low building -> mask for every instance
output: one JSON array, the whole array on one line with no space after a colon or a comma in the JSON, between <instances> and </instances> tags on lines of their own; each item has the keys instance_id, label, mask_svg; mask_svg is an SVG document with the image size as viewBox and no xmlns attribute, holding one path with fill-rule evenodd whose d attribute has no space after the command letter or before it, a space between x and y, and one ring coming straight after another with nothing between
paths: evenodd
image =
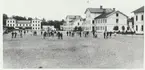
<instances>
[{"instance_id":1,"label":"low building","mask_svg":"<svg viewBox=\"0 0 145 70\"><path fill-rule=\"evenodd\" d=\"M144 6L142 6L142 7L134 11L133 10L134 16L134 20L135 30L136 34L144 34Z\"/></svg>"},{"instance_id":2,"label":"low building","mask_svg":"<svg viewBox=\"0 0 145 70\"><path fill-rule=\"evenodd\" d=\"M93 29L98 32L102 32L101 33L105 31L112 31L110 32L118 31L123 32L127 30L127 22L128 16L127 16L121 12L120 11L116 11L114 8L114 10L110 12L106 12L106 10L104 10L104 12L102 14L95 18L93 22L94 22L93 25L94 23ZM113 28L117 27L117 29L116 30Z\"/></svg>"},{"instance_id":3,"label":"low building","mask_svg":"<svg viewBox=\"0 0 145 70\"><path fill-rule=\"evenodd\" d=\"M56 30L54 27L54 26L47 25L43 25L42 28L43 31L47 31Z\"/></svg>"}]
</instances>

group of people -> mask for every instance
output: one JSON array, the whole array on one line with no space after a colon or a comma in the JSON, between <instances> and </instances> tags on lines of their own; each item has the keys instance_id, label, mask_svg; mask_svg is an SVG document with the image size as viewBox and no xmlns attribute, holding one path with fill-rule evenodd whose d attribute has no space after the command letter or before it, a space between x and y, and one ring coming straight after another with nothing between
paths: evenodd
<instances>
[{"instance_id":1,"label":"group of people","mask_svg":"<svg viewBox=\"0 0 145 70\"><path fill-rule=\"evenodd\" d=\"M63 34L62 33L58 31L59 32L53 31L41 31L41 35L43 35L44 40L48 35L48 37L52 37L57 36L59 40L60 39L63 39Z\"/></svg>"},{"instance_id":2,"label":"group of people","mask_svg":"<svg viewBox=\"0 0 145 70\"><path fill-rule=\"evenodd\" d=\"M110 37L111 39L112 33L113 32L109 32L105 31L104 34L104 39L106 39Z\"/></svg>"}]
</instances>

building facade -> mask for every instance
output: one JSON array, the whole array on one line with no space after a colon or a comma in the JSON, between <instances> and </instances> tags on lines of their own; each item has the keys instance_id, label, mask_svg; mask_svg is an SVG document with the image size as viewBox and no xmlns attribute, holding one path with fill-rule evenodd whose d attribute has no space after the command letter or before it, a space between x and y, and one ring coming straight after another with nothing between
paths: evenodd
<instances>
[{"instance_id":1,"label":"building facade","mask_svg":"<svg viewBox=\"0 0 145 70\"><path fill-rule=\"evenodd\" d=\"M136 34L144 34L144 6L140 8L134 11L133 10L134 16L134 25Z\"/></svg>"},{"instance_id":2,"label":"building facade","mask_svg":"<svg viewBox=\"0 0 145 70\"><path fill-rule=\"evenodd\" d=\"M66 18L64 25L61 26L61 28L65 31L70 31L74 30L75 27L78 27L82 25L83 24L83 20L81 16L77 15L68 15Z\"/></svg>"},{"instance_id":3,"label":"building facade","mask_svg":"<svg viewBox=\"0 0 145 70\"><path fill-rule=\"evenodd\" d=\"M11 18L9 19L7 19L6 22L6 26L8 27L12 27L22 29L30 29L34 31L38 31L41 30L41 20L36 19L30 20L18 20Z\"/></svg>"},{"instance_id":4,"label":"building facade","mask_svg":"<svg viewBox=\"0 0 145 70\"><path fill-rule=\"evenodd\" d=\"M92 31L93 27L94 19L95 18L102 14L104 10L105 9L107 13L108 12L112 11L112 9L111 8L103 8L103 6L100 6L100 8L87 8L85 12L86 16L86 20L84 24L83 25L84 31Z\"/></svg>"},{"instance_id":5,"label":"building facade","mask_svg":"<svg viewBox=\"0 0 145 70\"><path fill-rule=\"evenodd\" d=\"M96 32L100 32L101 33L105 31L110 31L108 32L112 31L111 32L117 31L124 32L127 30L127 21L128 17L126 15L119 11L115 11L115 9L111 12L107 12L103 11L105 12L103 13L94 19L94 24L93 22L94 26L95 27L93 27ZM113 29L116 27L117 27L117 30Z\"/></svg>"}]
</instances>

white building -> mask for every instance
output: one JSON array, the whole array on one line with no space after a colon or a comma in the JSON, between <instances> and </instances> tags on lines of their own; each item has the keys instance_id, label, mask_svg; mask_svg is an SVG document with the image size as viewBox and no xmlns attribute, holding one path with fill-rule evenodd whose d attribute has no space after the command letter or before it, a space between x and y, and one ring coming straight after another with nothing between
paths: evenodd
<instances>
[{"instance_id":1,"label":"white building","mask_svg":"<svg viewBox=\"0 0 145 70\"><path fill-rule=\"evenodd\" d=\"M46 25L43 25L42 28L44 31L53 30L57 30L53 27L55 26Z\"/></svg>"},{"instance_id":2,"label":"white building","mask_svg":"<svg viewBox=\"0 0 145 70\"><path fill-rule=\"evenodd\" d=\"M128 16L127 16L121 12L119 11L115 11L115 9L112 10L114 11L106 12L105 8L103 13L100 14L102 15L99 15L99 16L95 18L93 22L94 22L93 25L94 23L94 27L93 27L95 31L100 32L101 32L101 33L105 31L105 30L108 31L114 32L114 30L115 32L114 27L117 27L118 28L117 32L118 31L122 32L127 30L127 22Z\"/></svg>"},{"instance_id":3,"label":"white building","mask_svg":"<svg viewBox=\"0 0 145 70\"><path fill-rule=\"evenodd\" d=\"M62 29L66 31L69 31L74 30L75 27L78 27L82 25L83 24L83 20L81 16L77 15L68 15L66 18L64 25L61 26Z\"/></svg>"},{"instance_id":4,"label":"white building","mask_svg":"<svg viewBox=\"0 0 145 70\"><path fill-rule=\"evenodd\" d=\"M134 16L134 21L136 34L144 34L144 6L140 8L134 11L133 10Z\"/></svg>"},{"instance_id":5,"label":"white building","mask_svg":"<svg viewBox=\"0 0 145 70\"><path fill-rule=\"evenodd\" d=\"M41 20L37 19L29 20L18 20L11 18L10 18L6 20L6 26L8 27L12 27L22 29L30 29L34 31L38 31L41 30Z\"/></svg>"},{"instance_id":6,"label":"white building","mask_svg":"<svg viewBox=\"0 0 145 70\"><path fill-rule=\"evenodd\" d=\"M100 6L100 8L87 8L85 12L86 16L86 20L84 24L83 25L84 30L87 31L92 31L93 23L94 18L95 18L102 14L104 10L105 9L107 13L108 12L112 11L112 9L111 8L103 8L103 6Z\"/></svg>"}]
</instances>

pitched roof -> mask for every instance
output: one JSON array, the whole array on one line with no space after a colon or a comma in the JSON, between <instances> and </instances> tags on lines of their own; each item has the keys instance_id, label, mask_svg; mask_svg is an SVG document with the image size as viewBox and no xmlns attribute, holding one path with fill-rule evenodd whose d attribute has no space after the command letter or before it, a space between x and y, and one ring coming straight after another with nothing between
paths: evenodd
<instances>
[{"instance_id":1,"label":"pitched roof","mask_svg":"<svg viewBox=\"0 0 145 70\"><path fill-rule=\"evenodd\" d=\"M137 13L144 12L144 6L143 6L138 9L132 12Z\"/></svg>"},{"instance_id":2,"label":"pitched roof","mask_svg":"<svg viewBox=\"0 0 145 70\"><path fill-rule=\"evenodd\" d=\"M70 19L77 18L81 18L81 16L79 15L67 15L66 18L72 18Z\"/></svg>"},{"instance_id":3,"label":"pitched roof","mask_svg":"<svg viewBox=\"0 0 145 70\"><path fill-rule=\"evenodd\" d=\"M117 12L127 17L128 19L128 16L123 13L119 11L114 11L110 12L105 12L103 13L99 16L94 19L105 18L106 18L110 15Z\"/></svg>"},{"instance_id":4,"label":"pitched roof","mask_svg":"<svg viewBox=\"0 0 145 70\"><path fill-rule=\"evenodd\" d=\"M96 8L87 8L85 12L86 13L88 9L91 13L102 13L104 10L105 9L105 10L110 12L111 11L113 10L111 8L102 8L104 9Z\"/></svg>"},{"instance_id":5,"label":"pitched roof","mask_svg":"<svg viewBox=\"0 0 145 70\"><path fill-rule=\"evenodd\" d=\"M19 24L30 24L31 22L32 21L24 20L20 20L16 22Z\"/></svg>"}]
</instances>

